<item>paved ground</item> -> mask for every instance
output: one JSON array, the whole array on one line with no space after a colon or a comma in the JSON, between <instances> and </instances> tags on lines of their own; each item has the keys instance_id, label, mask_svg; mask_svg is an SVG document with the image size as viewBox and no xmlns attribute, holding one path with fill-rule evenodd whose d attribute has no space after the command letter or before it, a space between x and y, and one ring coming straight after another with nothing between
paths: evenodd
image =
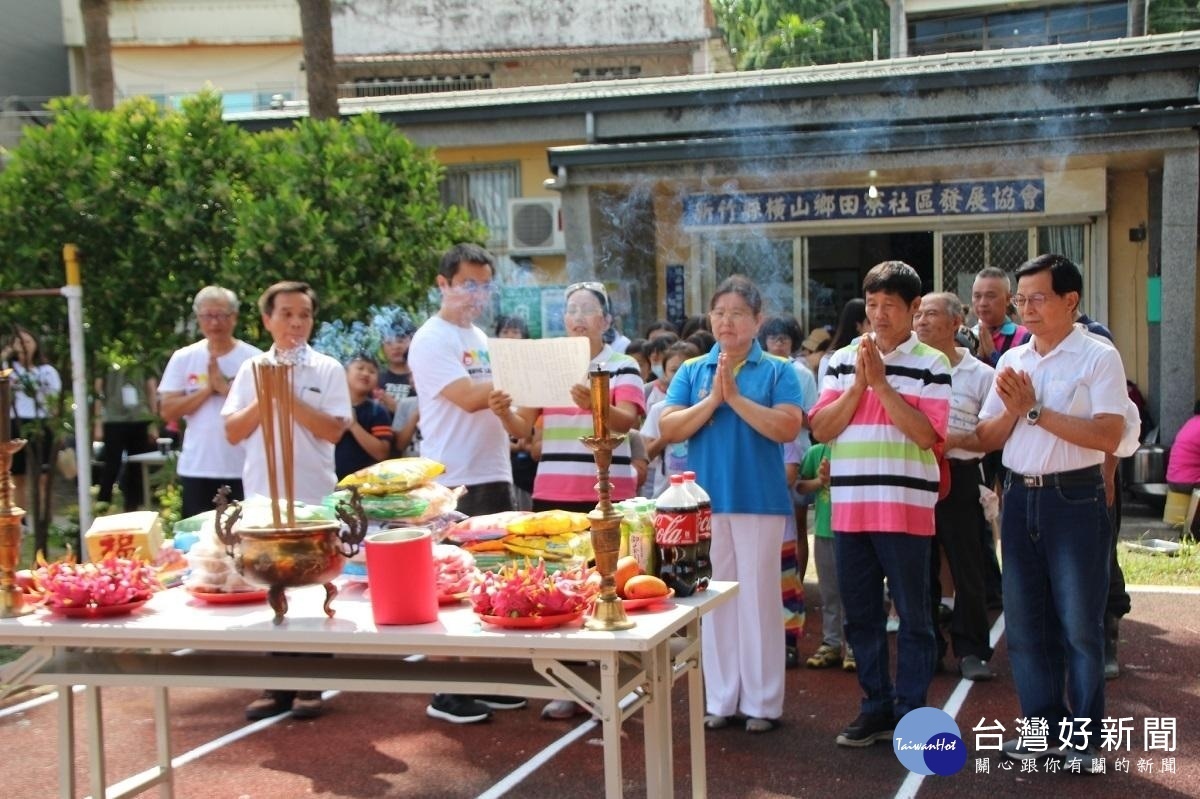
<instances>
[{"instance_id":1,"label":"paved ground","mask_svg":"<svg viewBox=\"0 0 1200 799\"><path fill-rule=\"evenodd\" d=\"M773 734L753 736L734 728L707 734L708 794L715 797L861 797L989 795L989 799L1046 795L1155 798L1200 796L1200 593L1195 591L1136 590L1131 614L1121 626L1123 675L1108 686L1108 714L1135 720L1131 746L1119 753L1130 760L1128 771L1091 776L1003 771L994 752L977 751L974 727L982 720L1012 728L1017 709L1002 636L992 663L1000 677L989 684L969 684L948 673L936 676L929 697L931 706L944 707L957 719L970 750L966 768L957 775L916 780L898 763L889 746L880 744L868 750L845 750L833 744L837 731L855 715L859 693L854 676L840 671L789 670L784 725ZM599 729L589 721L543 722L534 708L497 714L491 723L459 728L424 717L425 698L346 693L329 698L326 716L310 723L285 718L247 726L240 713L252 692L191 689L172 692L173 745L180 758L176 796L251 799L306 796L355 799L375 797L597 797L603 795ZM56 795L54 706L28 694L9 701L0 716L0 798L31 799ZM154 749L150 697L144 690L106 690L109 777L123 778L148 766ZM686 765L687 740L678 721L686 710L681 685L675 693L677 796L691 795ZM1142 728L1146 720L1175 719L1175 751L1145 751ZM627 794L645 793L639 745L623 750ZM805 656L817 647L816 614L810 610ZM625 725L630 744L640 744L640 715ZM81 742L75 773L85 781L87 753Z\"/></svg>"}]
</instances>

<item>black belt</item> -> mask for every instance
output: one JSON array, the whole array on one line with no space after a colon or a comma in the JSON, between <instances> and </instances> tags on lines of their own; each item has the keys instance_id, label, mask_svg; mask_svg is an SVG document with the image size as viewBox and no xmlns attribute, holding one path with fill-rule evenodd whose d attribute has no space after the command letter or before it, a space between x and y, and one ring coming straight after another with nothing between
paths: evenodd
<instances>
[{"instance_id":1,"label":"black belt","mask_svg":"<svg viewBox=\"0 0 1200 799\"><path fill-rule=\"evenodd\" d=\"M1074 470L1038 475L1025 475L1010 471L1010 480L1015 481L1021 481L1026 488L1035 488L1061 486L1097 484L1103 479L1099 465Z\"/></svg>"}]
</instances>

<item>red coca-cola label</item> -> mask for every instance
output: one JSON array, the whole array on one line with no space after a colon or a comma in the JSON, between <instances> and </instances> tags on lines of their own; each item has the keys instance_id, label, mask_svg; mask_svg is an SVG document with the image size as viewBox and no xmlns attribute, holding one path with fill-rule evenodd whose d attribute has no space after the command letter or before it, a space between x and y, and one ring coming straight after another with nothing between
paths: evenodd
<instances>
[{"instance_id":1,"label":"red coca-cola label","mask_svg":"<svg viewBox=\"0 0 1200 799\"><path fill-rule=\"evenodd\" d=\"M712 518L711 507L707 504L700 507L698 513L698 536L700 540L707 540L712 538Z\"/></svg>"},{"instance_id":2,"label":"red coca-cola label","mask_svg":"<svg viewBox=\"0 0 1200 799\"><path fill-rule=\"evenodd\" d=\"M699 514L695 509L677 510L660 509L656 512L654 525L655 531L655 542L660 547L682 546L693 545L699 542Z\"/></svg>"}]
</instances>

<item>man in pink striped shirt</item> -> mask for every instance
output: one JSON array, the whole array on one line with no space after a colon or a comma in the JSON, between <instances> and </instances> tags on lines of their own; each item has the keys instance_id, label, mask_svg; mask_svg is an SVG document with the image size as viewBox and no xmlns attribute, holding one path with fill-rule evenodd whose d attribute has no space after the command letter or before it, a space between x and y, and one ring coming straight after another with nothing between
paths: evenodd
<instances>
[{"instance_id":1,"label":"man in pink striped shirt","mask_svg":"<svg viewBox=\"0 0 1200 799\"><path fill-rule=\"evenodd\" d=\"M857 656L857 676L864 694L859 715L837 738L838 745L861 748L891 737L896 721L912 709L924 706L937 655L929 599L929 556L939 484L939 468L934 451L946 437L951 395L950 367L945 354L920 342L912 329L913 316L920 304L922 284L916 270L901 261L888 261L871 268L863 282L867 314L872 330L833 355L810 420L814 440L831 443L830 472L838 582L843 602L847 640ZM883 596L884 578L900 619L895 686L890 674Z\"/></svg>"}]
</instances>

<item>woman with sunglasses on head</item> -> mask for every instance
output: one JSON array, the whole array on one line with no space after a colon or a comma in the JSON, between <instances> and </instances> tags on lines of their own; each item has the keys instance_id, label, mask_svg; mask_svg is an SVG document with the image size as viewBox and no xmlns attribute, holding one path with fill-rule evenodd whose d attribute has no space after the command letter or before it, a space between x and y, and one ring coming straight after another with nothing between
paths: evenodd
<instances>
[{"instance_id":1,"label":"woman with sunglasses on head","mask_svg":"<svg viewBox=\"0 0 1200 799\"><path fill-rule=\"evenodd\" d=\"M498 390L492 392L488 403L513 438L529 437L539 416L540 449L535 441L534 454L540 459L533 487L533 511L563 509L587 513L596 506L594 458L579 439L593 434L590 389L585 374L571 389L573 405L553 408L514 408L510 395ZM622 434L636 428L645 412L645 401L639 367L632 357L616 352L603 341L603 334L611 322L607 293L602 283L584 282L568 286L565 298L564 325L569 336L587 337L590 345L589 371L599 366L610 373L610 407L609 426L613 433ZM629 441L625 440L614 450L610 476L613 501L634 497L637 489L635 471L631 461Z\"/></svg>"},{"instance_id":2,"label":"woman with sunglasses on head","mask_svg":"<svg viewBox=\"0 0 1200 799\"><path fill-rule=\"evenodd\" d=\"M661 436L669 442L688 441L688 465L711 496L713 580L739 582L739 594L706 617L702 659L706 694L706 728L724 728L734 716L745 717L745 729L754 734L774 729L783 710L785 655L779 581L780 555L786 525L794 513L783 458L783 444L795 439L805 422L801 390L792 361L765 353L756 338L762 319L762 297L755 283L737 274L719 285L710 304L710 318L717 345L706 355L686 361L670 383L660 421Z\"/></svg>"}]
</instances>

